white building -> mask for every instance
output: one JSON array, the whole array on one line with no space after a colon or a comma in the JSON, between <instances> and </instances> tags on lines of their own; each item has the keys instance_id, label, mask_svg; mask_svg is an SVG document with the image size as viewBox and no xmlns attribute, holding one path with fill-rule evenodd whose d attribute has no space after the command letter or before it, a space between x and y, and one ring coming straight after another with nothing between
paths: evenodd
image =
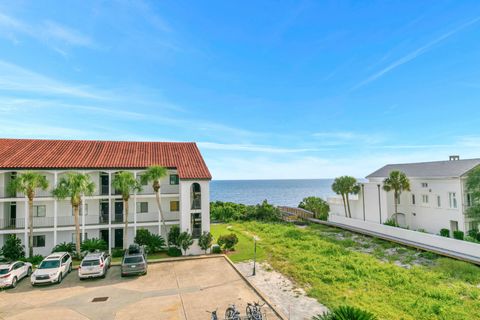
<instances>
[{"instance_id":1,"label":"white building","mask_svg":"<svg viewBox=\"0 0 480 320\"><path fill-rule=\"evenodd\" d=\"M11 194L6 190L10 180L28 169L45 174L49 182L48 191L38 191L34 203L34 254L47 255L57 243L75 241L75 230L73 212L70 200L57 200L50 194L63 174L74 171L89 174L96 187L94 195L85 197L81 207L81 225L82 239L97 238L104 239L109 245L109 249L123 246L123 231L124 227L123 204L121 197L112 187L111 181L117 171L129 171L139 177L146 168L152 165L159 165L168 168L168 175L161 180L161 205L168 229L174 225L179 225L181 230L191 232L195 239L204 231L210 231L209 208L209 185L211 175L195 143L94 141L53 140L0 139L0 248L8 234L16 234L22 241L28 251L28 212L27 199L21 194ZM142 191L132 195L129 204L128 242L132 243L137 229L143 228L158 234L162 230L152 185L144 185ZM190 253L201 252L196 243L191 248Z\"/></svg>"},{"instance_id":2,"label":"white building","mask_svg":"<svg viewBox=\"0 0 480 320\"><path fill-rule=\"evenodd\" d=\"M361 193L350 198L352 218L373 222L384 223L387 219L394 218L394 196L392 191L387 193L383 189L383 180L393 171L397 170L405 173L410 180L411 192L402 192L398 206L398 218L399 224L412 230L422 229L430 233L437 234L444 228L450 230L452 235L455 230L467 232L476 227L464 214L470 203L470 197L466 191L465 184L469 172L480 164L480 159L460 160L458 156L451 156L449 161L443 161L403 164L393 164L385 166L367 176L368 182L362 183ZM332 215L345 215L343 204L341 198L333 197L328 199Z\"/></svg>"}]
</instances>

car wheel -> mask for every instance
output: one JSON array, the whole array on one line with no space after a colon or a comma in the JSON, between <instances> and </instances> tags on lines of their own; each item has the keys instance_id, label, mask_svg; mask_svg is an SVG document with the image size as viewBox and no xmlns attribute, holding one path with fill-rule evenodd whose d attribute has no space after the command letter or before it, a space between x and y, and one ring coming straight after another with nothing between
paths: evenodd
<instances>
[{"instance_id":1,"label":"car wheel","mask_svg":"<svg viewBox=\"0 0 480 320\"><path fill-rule=\"evenodd\" d=\"M16 287L17 283L17 277L14 277L12 281L11 287L14 288Z\"/></svg>"},{"instance_id":2,"label":"car wheel","mask_svg":"<svg viewBox=\"0 0 480 320\"><path fill-rule=\"evenodd\" d=\"M72 270L72 264L69 265L68 273L70 273Z\"/></svg>"},{"instance_id":3,"label":"car wheel","mask_svg":"<svg viewBox=\"0 0 480 320\"><path fill-rule=\"evenodd\" d=\"M29 267L27 272L27 276L31 276L32 272L32 268L30 267Z\"/></svg>"},{"instance_id":4,"label":"car wheel","mask_svg":"<svg viewBox=\"0 0 480 320\"><path fill-rule=\"evenodd\" d=\"M60 273L57 280L57 284L60 284L62 281L62 274L60 271Z\"/></svg>"}]
</instances>

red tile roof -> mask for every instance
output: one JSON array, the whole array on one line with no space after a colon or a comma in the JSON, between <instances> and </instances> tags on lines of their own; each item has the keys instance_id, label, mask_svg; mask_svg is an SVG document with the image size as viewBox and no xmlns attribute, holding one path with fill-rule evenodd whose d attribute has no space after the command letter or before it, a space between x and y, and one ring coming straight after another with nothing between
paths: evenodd
<instances>
[{"instance_id":1,"label":"red tile roof","mask_svg":"<svg viewBox=\"0 0 480 320\"><path fill-rule=\"evenodd\" d=\"M211 175L196 144L184 142L136 142L112 141L64 140L9 139L0 139L0 168L11 169L123 169L145 168L152 165L158 165L170 168L177 168L180 179L211 179Z\"/></svg>"}]
</instances>

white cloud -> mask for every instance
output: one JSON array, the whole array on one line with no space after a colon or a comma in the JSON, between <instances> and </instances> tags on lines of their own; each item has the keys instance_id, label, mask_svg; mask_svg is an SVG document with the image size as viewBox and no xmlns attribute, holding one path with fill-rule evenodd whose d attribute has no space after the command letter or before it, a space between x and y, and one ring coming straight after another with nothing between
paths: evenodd
<instances>
[{"instance_id":1,"label":"white cloud","mask_svg":"<svg viewBox=\"0 0 480 320\"><path fill-rule=\"evenodd\" d=\"M318 141L323 145L328 146L334 146L350 144L366 144L369 145L383 143L386 139L385 135L381 134L368 134L356 132L340 131L333 131L331 132L317 132L312 135Z\"/></svg>"},{"instance_id":2,"label":"white cloud","mask_svg":"<svg viewBox=\"0 0 480 320\"><path fill-rule=\"evenodd\" d=\"M61 45L75 46L82 47L94 47L94 41L89 37L74 29L53 21L47 20L37 24L31 23L27 23L18 19L0 12L0 35L3 35L18 44L19 41L17 36L21 35L30 37L36 39L49 45L56 51L64 55L66 54L65 50L58 47Z\"/></svg>"},{"instance_id":3,"label":"white cloud","mask_svg":"<svg viewBox=\"0 0 480 320\"><path fill-rule=\"evenodd\" d=\"M402 65L411 61L431 50L434 46L442 42L464 29L476 23L480 20L480 16L476 18L471 20L452 30L445 33L433 40L402 57L398 59L386 67L370 76L364 80L354 86L351 90L355 90L368 84L374 81Z\"/></svg>"}]
</instances>

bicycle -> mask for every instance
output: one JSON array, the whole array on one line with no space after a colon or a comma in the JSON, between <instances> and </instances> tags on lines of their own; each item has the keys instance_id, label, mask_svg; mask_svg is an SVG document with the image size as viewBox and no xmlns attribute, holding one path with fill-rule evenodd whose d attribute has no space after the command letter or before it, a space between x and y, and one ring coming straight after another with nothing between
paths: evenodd
<instances>
[{"instance_id":1,"label":"bicycle","mask_svg":"<svg viewBox=\"0 0 480 320\"><path fill-rule=\"evenodd\" d=\"M206 312L211 314L211 320L218 320L217 311L219 309L217 309L213 311L206 311Z\"/></svg>"},{"instance_id":2,"label":"bicycle","mask_svg":"<svg viewBox=\"0 0 480 320\"><path fill-rule=\"evenodd\" d=\"M261 320L263 319L261 311L261 309L265 304L266 303L261 304L261 305L255 301L253 304L249 303L247 303L246 311L247 317L248 320Z\"/></svg>"},{"instance_id":3,"label":"bicycle","mask_svg":"<svg viewBox=\"0 0 480 320\"><path fill-rule=\"evenodd\" d=\"M228 320L241 320L240 313L236 308L235 304L231 304L226 310L225 315L225 319Z\"/></svg>"}]
</instances>

